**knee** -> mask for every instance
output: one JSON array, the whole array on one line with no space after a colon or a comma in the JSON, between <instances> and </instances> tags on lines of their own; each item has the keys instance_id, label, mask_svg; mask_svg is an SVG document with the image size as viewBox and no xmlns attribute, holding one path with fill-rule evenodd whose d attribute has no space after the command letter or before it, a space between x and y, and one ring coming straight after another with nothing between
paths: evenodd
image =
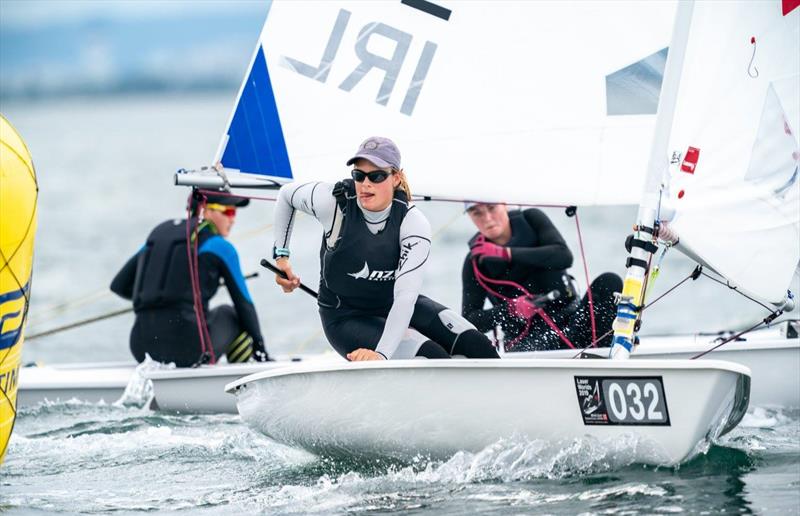
<instances>
[{"instance_id":1,"label":"knee","mask_svg":"<svg viewBox=\"0 0 800 516\"><path fill-rule=\"evenodd\" d=\"M431 359L448 359L452 357L438 344L432 341L428 340L421 345L417 351L416 356Z\"/></svg>"},{"instance_id":2,"label":"knee","mask_svg":"<svg viewBox=\"0 0 800 516\"><path fill-rule=\"evenodd\" d=\"M610 272L606 272L598 276L592 283L591 287L594 293L594 291L612 294L615 292L621 292L623 287L623 281L619 275Z\"/></svg>"},{"instance_id":3,"label":"knee","mask_svg":"<svg viewBox=\"0 0 800 516\"><path fill-rule=\"evenodd\" d=\"M477 330L473 328L460 334L453 348L453 354L463 355L469 358L499 358L497 351L488 337Z\"/></svg>"},{"instance_id":4,"label":"knee","mask_svg":"<svg viewBox=\"0 0 800 516\"><path fill-rule=\"evenodd\" d=\"M477 331L474 325L462 316L451 309L447 308L438 313L438 318L442 325L455 335L459 336L465 332L472 330Z\"/></svg>"},{"instance_id":5,"label":"knee","mask_svg":"<svg viewBox=\"0 0 800 516\"><path fill-rule=\"evenodd\" d=\"M214 309L214 310L218 312L220 316L233 319L238 321L238 316L234 307L230 305L222 305Z\"/></svg>"}]
</instances>

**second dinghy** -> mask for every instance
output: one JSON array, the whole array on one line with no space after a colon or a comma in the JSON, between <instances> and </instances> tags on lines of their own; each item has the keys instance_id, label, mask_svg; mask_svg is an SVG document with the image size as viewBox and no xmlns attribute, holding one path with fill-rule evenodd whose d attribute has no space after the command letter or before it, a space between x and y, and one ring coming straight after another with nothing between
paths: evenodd
<instances>
[{"instance_id":1,"label":"second dinghy","mask_svg":"<svg viewBox=\"0 0 800 516\"><path fill-rule=\"evenodd\" d=\"M344 364L306 364L263 372L232 382L225 390L236 395L239 412L247 423L278 442L325 454L412 457L420 454L441 457L460 451L479 451L503 438L516 436L558 446L585 437L613 447L616 440L629 439L633 461L650 464L678 464L704 449L705 444L735 428L747 409L750 383L749 370L737 364L715 361L654 360L634 361L520 359L516 360L482 360L361 362Z\"/></svg>"},{"instance_id":2,"label":"second dinghy","mask_svg":"<svg viewBox=\"0 0 800 516\"><path fill-rule=\"evenodd\" d=\"M271 371L301 362L326 363L341 363L343 359L332 353L289 357L282 357L277 361L262 363L229 364L194 368L156 369L144 372L144 377L152 381L155 401L154 408L164 411L218 413L236 413L236 405L234 399L225 393L224 389L227 384L241 377L257 373Z\"/></svg>"}]
</instances>

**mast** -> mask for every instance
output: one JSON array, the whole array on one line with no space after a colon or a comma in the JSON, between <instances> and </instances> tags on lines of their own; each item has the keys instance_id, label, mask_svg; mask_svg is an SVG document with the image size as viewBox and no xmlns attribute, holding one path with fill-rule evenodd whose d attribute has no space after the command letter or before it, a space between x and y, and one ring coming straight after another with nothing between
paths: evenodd
<instances>
[{"instance_id":1,"label":"mast","mask_svg":"<svg viewBox=\"0 0 800 516\"><path fill-rule=\"evenodd\" d=\"M649 260L657 249L654 234L655 221L659 203L659 193L660 185L668 164L667 152L689 34L694 4L694 0L682 0L678 4L673 32L669 49L659 102L656 124L648 164L646 177L630 252L625 264L627 270L622 293L618 302L617 315L613 323L614 334L609 358L618 359L628 359L640 325L640 312L644 296L646 278Z\"/></svg>"}]
</instances>

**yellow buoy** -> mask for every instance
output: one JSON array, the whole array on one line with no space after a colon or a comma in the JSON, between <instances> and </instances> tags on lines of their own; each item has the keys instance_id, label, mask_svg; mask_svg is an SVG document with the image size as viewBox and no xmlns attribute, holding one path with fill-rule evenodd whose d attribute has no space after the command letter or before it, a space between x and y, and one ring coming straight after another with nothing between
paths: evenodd
<instances>
[{"instance_id":1,"label":"yellow buoy","mask_svg":"<svg viewBox=\"0 0 800 516\"><path fill-rule=\"evenodd\" d=\"M34 168L30 154L23 140L10 123L0 114L0 464L3 460L16 418L17 387L22 346L24 339L24 329L29 304L32 270L34 239L36 228L36 210L38 187Z\"/></svg>"}]
</instances>

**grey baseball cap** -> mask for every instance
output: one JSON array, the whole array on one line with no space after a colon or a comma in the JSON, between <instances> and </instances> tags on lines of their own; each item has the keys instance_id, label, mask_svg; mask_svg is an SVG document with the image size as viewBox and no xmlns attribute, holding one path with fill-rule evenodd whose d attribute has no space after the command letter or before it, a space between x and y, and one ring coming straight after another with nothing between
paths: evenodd
<instances>
[{"instance_id":1,"label":"grey baseball cap","mask_svg":"<svg viewBox=\"0 0 800 516\"><path fill-rule=\"evenodd\" d=\"M394 142L388 138L375 136L369 138L362 142L354 156L347 161L348 166L353 164L357 159L362 158L369 161L378 167L385 168L401 169L401 158L399 150Z\"/></svg>"}]
</instances>

